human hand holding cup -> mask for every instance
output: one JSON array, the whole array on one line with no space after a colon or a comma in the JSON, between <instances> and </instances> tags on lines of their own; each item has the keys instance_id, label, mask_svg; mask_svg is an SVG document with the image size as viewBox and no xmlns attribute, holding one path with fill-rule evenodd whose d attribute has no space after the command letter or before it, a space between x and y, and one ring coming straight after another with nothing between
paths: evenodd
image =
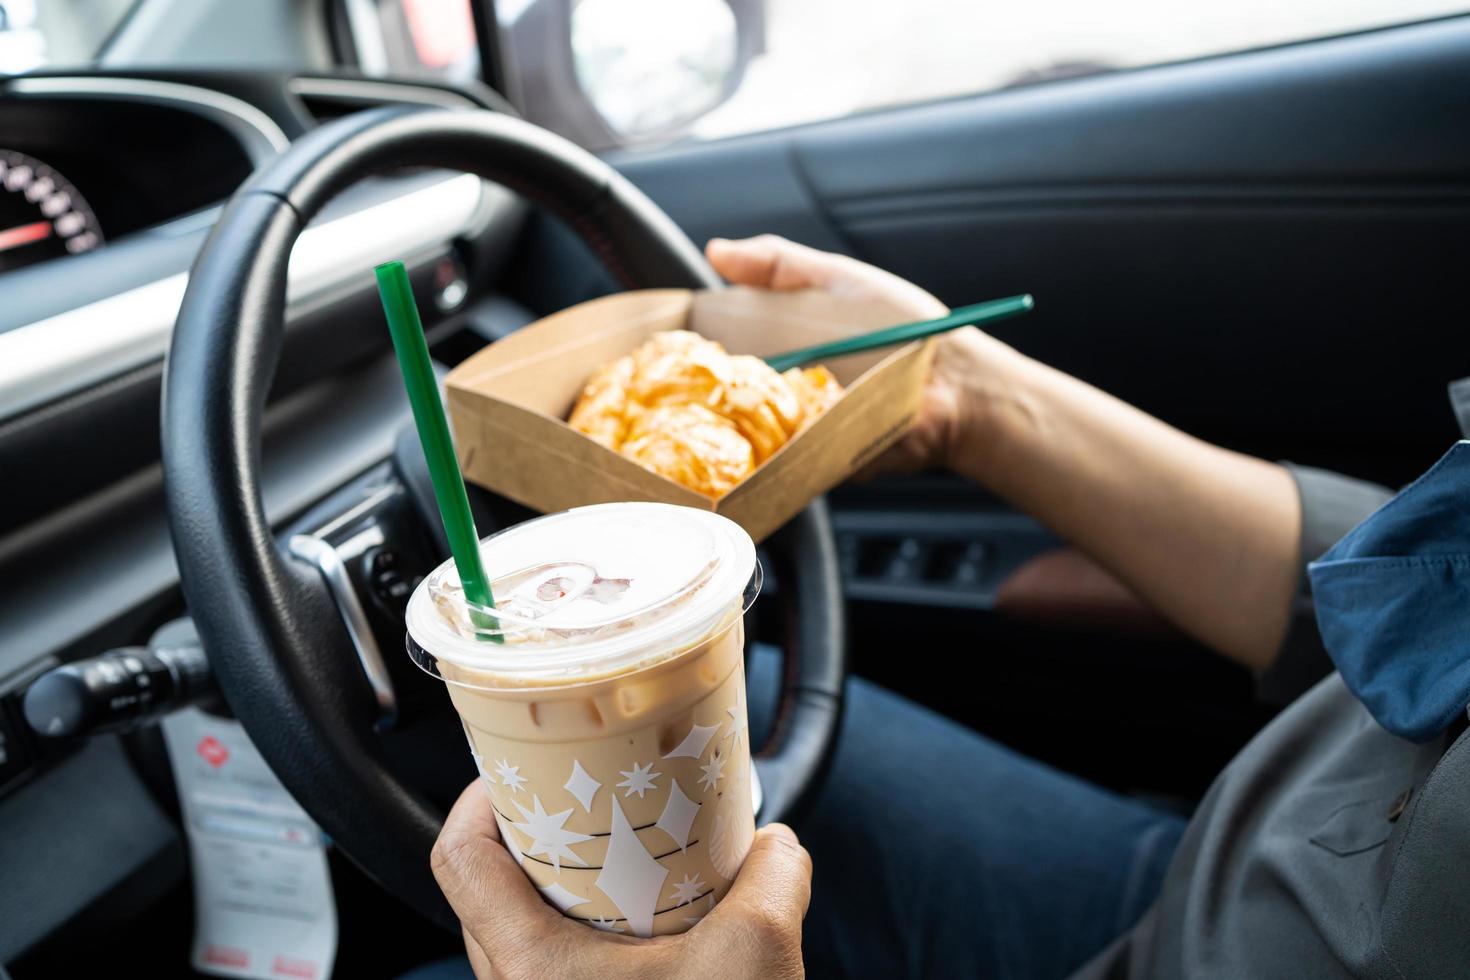
<instances>
[{"instance_id":1,"label":"human hand holding cup","mask_svg":"<svg viewBox=\"0 0 1470 980\"><path fill-rule=\"evenodd\" d=\"M534 520L486 539L481 555L498 599L491 627L459 587L453 562L447 562L418 585L407 612L410 653L421 667L446 681L489 796L502 842L545 899L570 917L597 928L642 937L683 932L710 912L732 884L755 834L743 666L743 615L760 586L753 542L738 525L715 514L662 504L628 503L586 507Z\"/></svg>"}]
</instances>

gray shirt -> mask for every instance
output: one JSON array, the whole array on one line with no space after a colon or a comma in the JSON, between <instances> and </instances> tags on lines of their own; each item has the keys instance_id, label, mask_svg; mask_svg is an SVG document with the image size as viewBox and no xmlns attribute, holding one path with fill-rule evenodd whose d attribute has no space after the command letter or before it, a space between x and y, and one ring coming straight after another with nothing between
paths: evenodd
<instances>
[{"instance_id":1,"label":"gray shirt","mask_svg":"<svg viewBox=\"0 0 1470 980\"><path fill-rule=\"evenodd\" d=\"M1139 924L1080 972L1083 978L1405 978L1470 976L1470 742L1463 722L1430 744L1418 745L1395 737L1379 726L1332 670L1314 630L1296 631L1263 683L1263 690L1278 697L1292 693L1292 685L1313 684L1256 736L1219 776L1195 813L1168 871L1159 899ZM1293 467L1303 507L1303 567L1391 495L1383 488L1312 469Z\"/></svg>"}]
</instances>

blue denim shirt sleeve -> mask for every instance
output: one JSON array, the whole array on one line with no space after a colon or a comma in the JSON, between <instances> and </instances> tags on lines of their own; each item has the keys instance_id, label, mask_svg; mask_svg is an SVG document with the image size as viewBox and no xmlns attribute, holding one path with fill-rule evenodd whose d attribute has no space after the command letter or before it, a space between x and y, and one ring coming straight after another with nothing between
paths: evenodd
<instances>
[{"instance_id":1,"label":"blue denim shirt sleeve","mask_svg":"<svg viewBox=\"0 0 1470 980\"><path fill-rule=\"evenodd\" d=\"M1299 589L1294 603L1292 620L1274 663L1257 676L1257 696L1264 702L1278 706L1289 704L1334 669L1320 637L1312 611L1306 565L1317 559L1349 531L1394 495L1387 487L1320 469L1282 462L1296 483L1302 510L1302 525L1299 543L1300 567Z\"/></svg>"}]
</instances>

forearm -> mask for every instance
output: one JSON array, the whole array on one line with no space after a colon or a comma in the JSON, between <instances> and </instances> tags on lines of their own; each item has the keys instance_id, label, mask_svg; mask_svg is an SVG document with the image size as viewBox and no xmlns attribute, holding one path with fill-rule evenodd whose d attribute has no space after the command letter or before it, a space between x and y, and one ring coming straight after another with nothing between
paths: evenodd
<instances>
[{"instance_id":1,"label":"forearm","mask_svg":"<svg viewBox=\"0 0 1470 980\"><path fill-rule=\"evenodd\" d=\"M1101 563L1180 627L1217 650L1253 667L1268 666L1282 640L1300 573L1298 551L1301 515L1294 481L1283 467L1207 444L1169 426L1084 383L1027 358L988 337L966 337L974 364L960 384L962 402L950 457L955 468L1006 498Z\"/></svg>"}]
</instances>

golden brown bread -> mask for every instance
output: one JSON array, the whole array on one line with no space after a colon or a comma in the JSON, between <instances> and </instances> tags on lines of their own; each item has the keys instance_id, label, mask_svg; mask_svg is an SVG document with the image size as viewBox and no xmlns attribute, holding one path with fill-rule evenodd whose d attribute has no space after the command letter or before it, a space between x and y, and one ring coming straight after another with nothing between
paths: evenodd
<instances>
[{"instance_id":1,"label":"golden brown bread","mask_svg":"<svg viewBox=\"0 0 1470 980\"><path fill-rule=\"evenodd\" d=\"M619 449L622 453L647 468L700 492L716 497L729 491L754 469L752 447L731 421L698 404L660 406L641 413L631 427L627 439Z\"/></svg>"},{"instance_id":2,"label":"golden brown bread","mask_svg":"<svg viewBox=\"0 0 1470 980\"><path fill-rule=\"evenodd\" d=\"M794 369L780 375L758 357L728 354L722 345L688 331L660 331L633 352L608 364L590 379L567 420L572 427L651 470L715 498L727 492L839 398L843 388L825 367Z\"/></svg>"},{"instance_id":3,"label":"golden brown bread","mask_svg":"<svg viewBox=\"0 0 1470 980\"><path fill-rule=\"evenodd\" d=\"M604 366L586 385L568 420L572 427L614 450L622 444L626 430L625 409L628 399L628 389L633 377L634 365L632 358L624 357L615 360Z\"/></svg>"},{"instance_id":4,"label":"golden brown bread","mask_svg":"<svg viewBox=\"0 0 1470 980\"><path fill-rule=\"evenodd\" d=\"M809 424L842 396L844 390L838 381L826 367L818 365L813 367L790 369L782 375L794 389L801 404L803 425Z\"/></svg>"}]
</instances>

